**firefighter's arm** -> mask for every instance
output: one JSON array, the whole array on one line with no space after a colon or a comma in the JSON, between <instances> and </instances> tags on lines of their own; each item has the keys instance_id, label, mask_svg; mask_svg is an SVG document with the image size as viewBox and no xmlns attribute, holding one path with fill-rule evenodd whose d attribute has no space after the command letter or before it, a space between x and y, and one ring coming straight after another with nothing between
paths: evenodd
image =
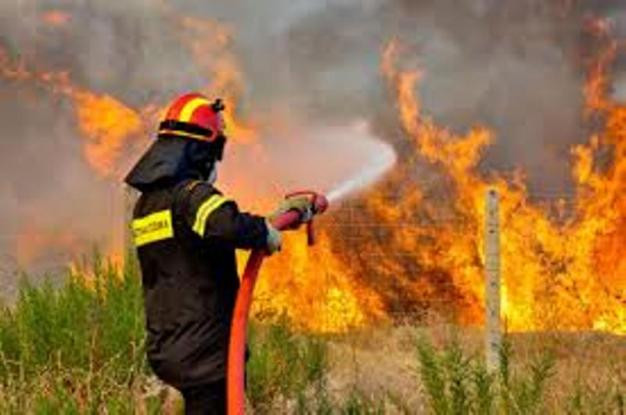
<instances>
[{"instance_id":1,"label":"firefighter's arm","mask_svg":"<svg viewBox=\"0 0 626 415\"><path fill-rule=\"evenodd\" d=\"M228 201L218 208L211 214L207 217L202 236L206 239L210 239L222 241L231 244L235 247L241 249L264 249L268 247L268 227L264 218L259 216L253 215L248 213L240 212L234 201Z\"/></svg>"},{"instance_id":2,"label":"firefighter's arm","mask_svg":"<svg viewBox=\"0 0 626 415\"><path fill-rule=\"evenodd\" d=\"M270 231L265 218L240 211L236 203L223 195L208 185L202 185L193 191L186 210L187 223L195 233L205 239L226 243L241 249L268 249L268 237Z\"/></svg>"}]
</instances>

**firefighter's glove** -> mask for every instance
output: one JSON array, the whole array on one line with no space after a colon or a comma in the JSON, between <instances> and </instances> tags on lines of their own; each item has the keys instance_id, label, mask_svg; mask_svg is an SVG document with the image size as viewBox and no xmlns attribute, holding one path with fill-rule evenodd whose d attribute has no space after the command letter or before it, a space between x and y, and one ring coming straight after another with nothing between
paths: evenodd
<instances>
[{"instance_id":1,"label":"firefighter's glove","mask_svg":"<svg viewBox=\"0 0 626 415\"><path fill-rule=\"evenodd\" d=\"M268 217L272 223L276 218L285 213L289 211L294 210L300 214L301 223L308 222L312 219L314 213L313 210L313 203L309 197L305 196L297 196L295 197L287 198L281 202L277 210Z\"/></svg>"},{"instance_id":2,"label":"firefighter's glove","mask_svg":"<svg viewBox=\"0 0 626 415\"><path fill-rule=\"evenodd\" d=\"M277 251L280 251L282 243L282 239L280 231L279 231L271 225L269 221L266 221L267 231L268 229L267 236L267 250L270 256Z\"/></svg>"}]
</instances>

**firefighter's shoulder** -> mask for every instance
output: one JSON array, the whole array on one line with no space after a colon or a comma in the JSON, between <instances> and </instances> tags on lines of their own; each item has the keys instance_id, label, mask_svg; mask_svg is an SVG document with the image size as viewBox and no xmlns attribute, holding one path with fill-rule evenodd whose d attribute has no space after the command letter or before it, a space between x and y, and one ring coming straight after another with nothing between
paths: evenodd
<instances>
[{"instance_id":1,"label":"firefighter's shoulder","mask_svg":"<svg viewBox=\"0 0 626 415\"><path fill-rule=\"evenodd\" d=\"M237 207L235 202L209 183L201 181L196 181L185 185L183 189L183 198L184 212L187 222L194 232L203 237L205 230L207 221L211 216L221 208L228 206Z\"/></svg>"}]
</instances>

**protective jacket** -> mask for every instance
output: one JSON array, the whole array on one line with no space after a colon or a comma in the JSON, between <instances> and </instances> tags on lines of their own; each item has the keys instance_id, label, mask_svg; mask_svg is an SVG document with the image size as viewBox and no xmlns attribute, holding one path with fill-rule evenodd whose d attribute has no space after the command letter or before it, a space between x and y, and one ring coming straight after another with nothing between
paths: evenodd
<instances>
[{"instance_id":1,"label":"protective jacket","mask_svg":"<svg viewBox=\"0 0 626 415\"><path fill-rule=\"evenodd\" d=\"M160 146L172 146L175 139L169 138L156 143L127 178L127 183L143 192L134 208L132 228L141 269L145 302L148 359L155 373L164 381L179 389L191 387L217 381L225 377L230 324L239 282L236 265L235 249L261 249L266 246L267 230L264 218L240 212L235 202L226 198L209 183L197 180L192 170L183 168L170 157L183 159L183 148L174 147L165 152Z\"/></svg>"}]
</instances>

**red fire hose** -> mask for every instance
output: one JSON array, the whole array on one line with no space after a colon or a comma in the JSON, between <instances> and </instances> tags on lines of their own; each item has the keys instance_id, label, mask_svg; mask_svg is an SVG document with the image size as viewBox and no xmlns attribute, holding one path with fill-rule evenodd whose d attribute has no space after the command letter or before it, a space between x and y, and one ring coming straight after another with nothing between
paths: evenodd
<instances>
[{"instance_id":1,"label":"red fire hose","mask_svg":"<svg viewBox=\"0 0 626 415\"><path fill-rule=\"evenodd\" d=\"M248 317L254 289L260 268L266 253L260 249L252 252L245 267L236 301L231 327L230 339L228 355L227 382L227 415L244 415L245 409L244 375L245 371L245 351ZM300 213L294 209L277 216L272 225L279 230L296 229L304 223ZM305 191L289 194L286 198L307 196L311 198L313 214L316 215L324 212L328 206L328 202L325 197L314 192ZM307 228L308 244L313 246L314 240L312 217L306 224Z\"/></svg>"}]
</instances>

